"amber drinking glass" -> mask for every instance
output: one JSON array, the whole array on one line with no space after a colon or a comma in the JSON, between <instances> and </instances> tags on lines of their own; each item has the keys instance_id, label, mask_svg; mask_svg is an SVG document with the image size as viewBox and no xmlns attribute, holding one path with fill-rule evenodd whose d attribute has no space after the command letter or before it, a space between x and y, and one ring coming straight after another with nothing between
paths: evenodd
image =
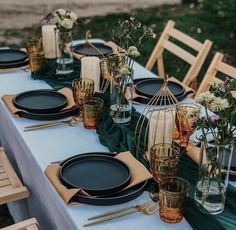
<instances>
[{"instance_id":1,"label":"amber drinking glass","mask_svg":"<svg viewBox=\"0 0 236 230\"><path fill-rule=\"evenodd\" d=\"M102 108L103 110L104 103L102 99L96 97L92 97L84 102L83 109L83 123L85 128L90 129L96 129L96 125L100 122L101 118Z\"/></svg>"},{"instance_id":2,"label":"amber drinking glass","mask_svg":"<svg viewBox=\"0 0 236 230\"><path fill-rule=\"evenodd\" d=\"M166 177L176 175L180 159L180 152L179 148L172 146L174 145L168 144L156 144L150 148L150 169L155 181L159 182L160 181Z\"/></svg>"},{"instance_id":3,"label":"amber drinking glass","mask_svg":"<svg viewBox=\"0 0 236 230\"><path fill-rule=\"evenodd\" d=\"M179 104L176 108L176 119L175 119L177 135L175 135L175 139L179 144L183 146L187 146L189 141L189 137L193 134L196 129L196 123L199 118L200 114L200 108L198 105L192 104Z\"/></svg>"},{"instance_id":4,"label":"amber drinking glass","mask_svg":"<svg viewBox=\"0 0 236 230\"><path fill-rule=\"evenodd\" d=\"M43 67L44 59L44 55L42 42L42 38L29 38L26 42L26 48L29 58L29 60L31 72L34 72L42 68Z\"/></svg>"},{"instance_id":5,"label":"amber drinking glass","mask_svg":"<svg viewBox=\"0 0 236 230\"><path fill-rule=\"evenodd\" d=\"M75 79L72 83L73 94L74 100L76 104L76 105L80 110L81 119L83 116L82 112L83 110L83 106L84 102L92 97L94 93L94 81L91 79L87 78L83 78L79 80L77 80Z\"/></svg>"},{"instance_id":6,"label":"amber drinking glass","mask_svg":"<svg viewBox=\"0 0 236 230\"><path fill-rule=\"evenodd\" d=\"M168 223L177 223L181 221L183 217L184 211L184 206L188 191L190 187L189 183L185 180L181 178L177 177L168 177L164 179L159 183L160 192L159 193L160 200L159 202L160 208L159 213L162 220Z\"/></svg>"}]
</instances>

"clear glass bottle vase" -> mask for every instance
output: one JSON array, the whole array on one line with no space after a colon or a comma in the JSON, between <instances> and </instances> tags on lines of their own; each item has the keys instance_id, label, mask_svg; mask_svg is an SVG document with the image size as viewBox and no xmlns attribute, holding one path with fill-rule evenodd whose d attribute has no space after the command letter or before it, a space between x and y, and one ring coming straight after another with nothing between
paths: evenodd
<instances>
[{"instance_id":1,"label":"clear glass bottle vase","mask_svg":"<svg viewBox=\"0 0 236 230\"><path fill-rule=\"evenodd\" d=\"M111 85L111 107L110 105L111 112L111 116L114 122L118 124L128 124L131 120L132 104L133 84L133 71L131 71L130 74L124 75L123 76L115 75L112 76Z\"/></svg>"},{"instance_id":2,"label":"clear glass bottle vase","mask_svg":"<svg viewBox=\"0 0 236 230\"><path fill-rule=\"evenodd\" d=\"M211 143L205 142L201 143L200 157L199 168L199 172L198 179L196 185L194 198L198 205L201 210L205 213L214 215L221 213L224 209L225 202L226 196L226 191L228 184L230 167L232 158L233 144L221 145L215 145Z\"/></svg>"},{"instance_id":3,"label":"clear glass bottle vase","mask_svg":"<svg viewBox=\"0 0 236 230\"><path fill-rule=\"evenodd\" d=\"M57 57L56 61L57 65L56 73L62 75L64 75L69 74L73 72L73 62L72 43L72 31L57 30L57 36L58 46L57 53Z\"/></svg>"}]
</instances>

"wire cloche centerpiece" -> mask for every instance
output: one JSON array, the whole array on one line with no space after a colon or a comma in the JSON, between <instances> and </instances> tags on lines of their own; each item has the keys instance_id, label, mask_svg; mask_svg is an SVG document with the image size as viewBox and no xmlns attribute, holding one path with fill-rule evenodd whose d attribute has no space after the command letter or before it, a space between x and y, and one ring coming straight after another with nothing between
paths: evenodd
<instances>
[{"instance_id":1,"label":"wire cloche centerpiece","mask_svg":"<svg viewBox=\"0 0 236 230\"><path fill-rule=\"evenodd\" d=\"M179 147L181 146L186 147L188 143L189 137L192 133L192 125L189 121L191 116L185 107L182 109L178 109L181 105L170 89L168 85L169 82L168 77L166 77L161 88L148 103L139 118L135 130L135 136L134 136L136 152L143 155L144 159L148 161L155 180L158 181L161 179L157 177L158 165L155 161L158 154L158 160L164 161L163 168L160 170L166 170L166 175L169 175L170 171L169 169L173 166L172 163L178 163L180 155ZM171 170L174 174L178 168L176 166L176 170ZM155 145L155 153L152 150ZM168 160L173 158L173 162ZM175 154L177 149L178 155ZM168 159L165 164L165 159ZM188 138L181 138L185 136ZM155 154L155 156L151 155Z\"/></svg>"}]
</instances>

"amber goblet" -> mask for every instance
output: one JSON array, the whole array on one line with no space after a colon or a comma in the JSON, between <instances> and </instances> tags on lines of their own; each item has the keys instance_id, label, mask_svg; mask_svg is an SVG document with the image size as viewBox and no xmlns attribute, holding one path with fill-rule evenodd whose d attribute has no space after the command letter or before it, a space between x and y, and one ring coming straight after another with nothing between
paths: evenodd
<instances>
[{"instance_id":1,"label":"amber goblet","mask_svg":"<svg viewBox=\"0 0 236 230\"><path fill-rule=\"evenodd\" d=\"M175 176L177 172L180 159L180 149L175 146L165 143L167 144L156 144L150 148L150 170L152 174L154 179L156 182L160 182L162 180L166 177L171 176Z\"/></svg>"},{"instance_id":2,"label":"amber goblet","mask_svg":"<svg viewBox=\"0 0 236 230\"><path fill-rule=\"evenodd\" d=\"M42 39L41 37L39 38L29 38L26 42L26 48L29 58L30 69L33 73L34 72L42 68L44 63L44 55L42 43Z\"/></svg>"},{"instance_id":3,"label":"amber goblet","mask_svg":"<svg viewBox=\"0 0 236 230\"><path fill-rule=\"evenodd\" d=\"M84 102L92 97L94 93L94 81L91 79L87 78L83 78L78 80L77 79L73 80L72 85L73 95L76 106L80 109L80 116L82 119L83 115L83 106Z\"/></svg>"},{"instance_id":4,"label":"amber goblet","mask_svg":"<svg viewBox=\"0 0 236 230\"><path fill-rule=\"evenodd\" d=\"M188 145L190 136L193 134L196 129L196 125L198 118L199 120L200 112L200 108L198 105L194 104L178 104L176 108L176 120L175 118L176 131L174 137L175 141L181 145L186 147Z\"/></svg>"}]
</instances>

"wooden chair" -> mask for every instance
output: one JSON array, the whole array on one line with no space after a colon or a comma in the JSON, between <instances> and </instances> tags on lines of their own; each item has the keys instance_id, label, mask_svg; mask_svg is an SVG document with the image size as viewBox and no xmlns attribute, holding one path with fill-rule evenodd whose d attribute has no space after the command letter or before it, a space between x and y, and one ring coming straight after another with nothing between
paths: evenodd
<instances>
[{"instance_id":1,"label":"wooden chair","mask_svg":"<svg viewBox=\"0 0 236 230\"><path fill-rule=\"evenodd\" d=\"M0 205L8 202L26 198L30 195L26 187L22 185L22 184L15 172L6 156L5 152L3 147L0 147Z\"/></svg>"},{"instance_id":2,"label":"wooden chair","mask_svg":"<svg viewBox=\"0 0 236 230\"><path fill-rule=\"evenodd\" d=\"M191 65L183 81L184 85L190 86L196 90L196 86L192 87L197 83L197 76L212 45L212 41L206 40L203 44L180 31L174 28L175 22L169 20L163 32L152 53L146 65L146 68L151 71L155 63L157 63L157 71L160 77L164 78L165 74L164 65L163 54L164 50L167 50L181 59ZM197 55L195 56L189 52L185 50L171 41L170 40L171 37L177 40L191 48L196 51L197 51Z\"/></svg>"},{"instance_id":3,"label":"wooden chair","mask_svg":"<svg viewBox=\"0 0 236 230\"><path fill-rule=\"evenodd\" d=\"M30 218L32 219L29 219L25 221L20 222L10 226L0 229L1 230L36 230L40 229L38 227L38 223L36 219L34 218Z\"/></svg>"},{"instance_id":4,"label":"wooden chair","mask_svg":"<svg viewBox=\"0 0 236 230\"><path fill-rule=\"evenodd\" d=\"M213 84L218 84L223 82L222 80L216 77L217 73L219 72L224 74L232 78L236 79L236 68L233 67L227 64L222 61L224 56L222 53L217 52L214 57L198 89L196 93L196 96L200 93L208 91Z\"/></svg>"}]
</instances>

